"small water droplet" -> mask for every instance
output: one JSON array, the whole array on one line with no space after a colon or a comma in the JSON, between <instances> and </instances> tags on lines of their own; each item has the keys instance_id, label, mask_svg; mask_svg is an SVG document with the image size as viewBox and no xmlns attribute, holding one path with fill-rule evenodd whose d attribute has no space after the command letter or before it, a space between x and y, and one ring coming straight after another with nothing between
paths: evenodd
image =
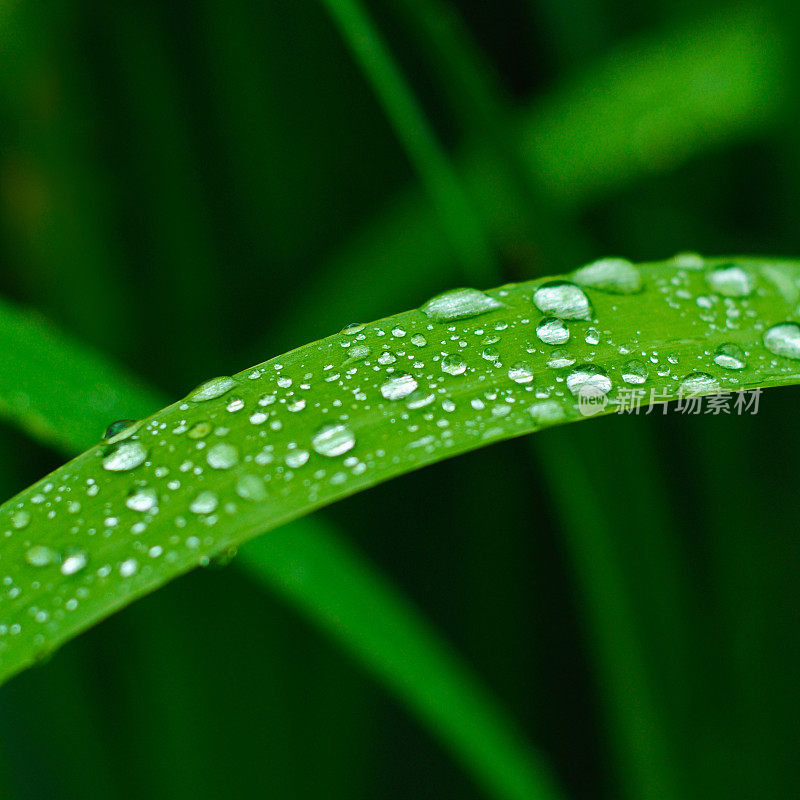
<instances>
[{"instance_id":1,"label":"small water droplet","mask_svg":"<svg viewBox=\"0 0 800 800\"><path fill-rule=\"evenodd\" d=\"M415 378L407 373L390 378L380 386L381 395L388 400L397 400L404 399L417 389L418 384Z\"/></svg>"},{"instance_id":2,"label":"small water droplet","mask_svg":"<svg viewBox=\"0 0 800 800\"><path fill-rule=\"evenodd\" d=\"M363 331L366 326L364 323L350 323L344 327L341 331L342 334L347 335L354 335Z\"/></svg>"},{"instance_id":3,"label":"small water droplet","mask_svg":"<svg viewBox=\"0 0 800 800\"><path fill-rule=\"evenodd\" d=\"M764 344L767 350L775 355L786 357L792 359L800 359L800 326L793 322L786 322L771 327L764 333L763 338Z\"/></svg>"},{"instance_id":4,"label":"small water droplet","mask_svg":"<svg viewBox=\"0 0 800 800\"><path fill-rule=\"evenodd\" d=\"M243 499L254 502L261 502L265 500L267 496L267 492L262 479L255 475L250 474L246 474L239 477L236 486L236 493Z\"/></svg>"},{"instance_id":5,"label":"small water droplet","mask_svg":"<svg viewBox=\"0 0 800 800\"><path fill-rule=\"evenodd\" d=\"M430 319L437 322L443 322L477 316L502 307L500 302L481 291L471 288L459 288L436 296L423 305L421 311Z\"/></svg>"},{"instance_id":6,"label":"small water droplet","mask_svg":"<svg viewBox=\"0 0 800 800\"><path fill-rule=\"evenodd\" d=\"M158 501L158 496L156 491L152 488L141 487L133 489L126 499L126 506L131 509L142 512L148 511L155 507Z\"/></svg>"},{"instance_id":7,"label":"small water droplet","mask_svg":"<svg viewBox=\"0 0 800 800\"><path fill-rule=\"evenodd\" d=\"M119 566L119 573L124 578L131 577L137 573L139 566L138 561L134 558L130 558L123 561Z\"/></svg>"},{"instance_id":8,"label":"small water droplet","mask_svg":"<svg viewBox=\"0 0 800 800\"><path fill-rule=\"evenodd\" d=\"M11 521L12 527L16 530L21 530L27 527L31 520L31 516L29 512L23 509L22 509L12 514Z\"/></svg>"},{"instance_id":9,"label":"small water droplet","mask_svg":"<svg viewBox=\"0 0 800 800\"><path fill-rule=\"evenodd\" d=\"M566 343L570 337L570 332L566 325L561 319L550 317L542 320L537 327L536 331L537 335L542 342L551 345L558 345Z\"/></svg>"},{"instance_id":10,"label":"small water droplet","mask_svg":"<svg viewBox=\"0 0 800 800\"><path fill-rule=\"evenodd\" d=\"M466 370L467 366L465 361L460 356L453 354L448 354L443 357L441 363L441 368L443 372L452 375L456 375L463 374Z\"/></svg>"},{"instance_id":11,"label":"small water droplet","mask_svg":"<svg viewBox=\"0 0 800 800\"><path fill-rule=\"evenodd\" d=\"M586 333L585 338L586 343L593 346L598 344L600 340L600 335L596 328L589 328Z\"/></svg>"},{"instance_id":12,"label":"small water droplet","mask_svg":"<svg viewBox=\"0 0 800 800\"><path fill-rule=\"evenodd\" d=\"M642 290L642 278L640 272L630 260L619 258L605 258L587 265L575 271L572 276L576 283L602 291L617 294L633 294Z\"/></svg>"},{"instance_id":13,"label":"small water droplet","mask_svg":"<svg viewBox=\"0 0 800 800\"><path fill-rule=\"evenodd\" d=\"M239 454L238 449L234 446L225 442L219 442L211 447L208 451L206 458L207 462L213 469L222 470L230 469L238 463L239 459Z\"/></svg>"},{"instance_id":14,"label":"small water droplet","mask_svg":"<svg viewBox=\"0 0 800 800\"><path fill-rule=\"evenodd\" d=\"M746 297L752 293L754 286L754 280L751 274L739 265L733 264L723 264L712 269L707 275L707 280L713 291L724 296L737 298Z\"/></svg>"},{"instance_id":15,"label":"small water droplet","mask_svg":"<svg viewBox=\"0 0 800 800\"><path fill-rule=\"evenodd\" d=\"M77 551L70 551L63 560L61 564L60 570L63 575L67 576L75 574L85 568L88 562L88 557L85 551L75 550Z\"/></svg>"},{"instance_id":16,"label":"small water droplet","mask_svg":"<svg viewBox=\"0 0 800 800\"><path fill-rule=\"evenodd\" d=\"M113 440L117 441L121 440L134 433L138 426L138 420L130 419L120 419L110 424L104 433L102 438L107 441ZM121 436L124 432L127 436Z\"/></svg>"},{"instance_id":17,"label":"small water droplet","mask_svg":"<svg viewBox=\"0 0 800 800\"><path fill-rule=\"evenodd\" d=\"M293 469L299 468L308 462L310 455L309 451L304 449L295 449L287 453L284 460L287 466Z\"/></svg>"},{"instance_id":18,"label":"small water droplet","mask_svg":"<svg viewBox=\"0 0 800 800\"><path fill-rule=\"evenodd\" d=\"M331 423L322 427L312 438L312 448L321 455L332 457L338 456L352 449L355 444L355 435L347 426L341 423Z\"/></svg>"},{"instance_id":19,"label":"small water droplet","mask_svg":"<svg viewBox=\"0 0 800 800\"><path fill-rule=\"evenodd\" d=\"M601 368L592 364L586 364L578 367L569 374L566 379L567 387L573 395L585 394L604 395L612 389L612 382L605 371Z\"/></svg>"},{"instance_id":20,"label":"small water droplet","mask_svg":"<svg viewBox=\"0 0 800 800\"><path fill-rule=\"evenodd\" d=\"M709 393L717 392L719 389L719 384L715 377L708 374L700 372L693 372L686 376L681 383L679 389L679 394L692 396Z\"/></svg>"},{"instance_id":21,"label":"small water droplet","mask_svg":"<svg viewBox=\"0 0 800 800\"><path fill-rule=\"evenodd\" d=\"M188 399L194 402L201 402L211 400L219 397L225 394L237 385L237 381L228 376L222 376L210 380L197 387L193 392L189 394Z\"/></svg>"},{"instance_id":22,"label":"small water droplet","mask_svg":"<svg viewBox=\"0 0 800 800\"><path fill-rule=\"evenodd\" d=\"M645 382L649 374L649 370L646 364L638 360L630 360L623 365L622 372L622 379L625 383L637 385Z\"/></svg>"},{"instance_id":23,"label":"small water droplet","mask_svg":"<svg viewBox=\"0 0 800 800\"><path fill-rule=\"evenodd\" d=\"M564 319L589 319L591 315L591 306L587 297L581 288L574 284L566 281L553 281L540 285L533 294L533 302L540 311L547 316L552 316Z\"/></svg>"},{"instance_id":24,"label":"small water droplet","mask_svg":"<svg viewBox=\"0 0 800 800\"><path fill-rule=\"evenodd\" d=\"M206 437L210 434L212 427L210 423L206 421L201 421L192 426L187 433L187 436L192 439L198 440Z\"/></svg>"},{"instance_id":25,"label":"small water droplet","mask_svg":"<svg viewBox=\"0 0 800 800\"><path fill-rule=\"evenodd\" d=\"M40 567L51 565L59 562L60 558L59 554L51 548L43 545L34 545L26 551L25 557L29 564L33 566Z\"/></svg>"},{"instance_id":26,"label":"small water droplet","mask_svg":"<svg viewBox=\"0 0 800 800\"><path fill-rule=\"evenodd\" d=\"M571 354L564 350L556 349L551 352L547 362L547 366L554 369L558 369L573 365L576 360Z\"/></svg>"},{"instance_id":27,"label":"small water droplet","mask_svg":"<svg viewBox=\"0 0 800 800\"><path fill-rule=\"evenodd\" d=\"M553 424L566 418L565 412L561 405L557 401L551 400L545 400L533 404L527 409L534 421L541 425Z\"/></svg>"},{"instance_id":28,"label":"small water droplet","mask_svg":"<svg viewBox=\"0 0 800 800\"><path fill-rule=\"evenodd\" d=\"M203 491L196 496L189 506L190 511L197 514L210 514L217 508L219 501L217 494L211 491Z\"/></svg>"},{"instance_id":29,"label":"small water droplet","mask_svg":"<svg viewBox=\"0 0 800 800\"><path fill-rule=\"evenodd\" d=\"M424 347L427 343L427 339L422 333L418 333L411 337L411 343L418 347Z\"/></svg>"},{"instance_id":30,"label":"small water droplet","mask_svg":"<svg viewBox=\"0 0 800 800\"><path fill-rule=\"evenodd\" d=\"M744 351L737 345L733 343L726 343L719 346L716 351L713 360L717 365L726 369L735 370L743 370L747 365L746 356Z\"/></svg>"},{"instance_id":31,"label":"small water droplet","mask_svg":"<svg viewBox=\"0 0 800 800\"><path fill-rule=\"evenodd\" d=\"M521 384L526 384L532 382L534 378L534 373L532 367L526 362L517 362L509 368L508 373L509 378L516 383Z\"/></svg>"},{"instance_id":32,"label":"small water droplet","mask_svg":"<svg viewBox=\"0 0 800 800\"><path fill-rule=\"evenodd\" d=\"M141 442L135 441L133 442L123 442L114 446L107 451L103 457L102 462L103 468L109 471L119 472L132 470L142 464L147 459L148 451Z\"/></svg>"}]
</instances>

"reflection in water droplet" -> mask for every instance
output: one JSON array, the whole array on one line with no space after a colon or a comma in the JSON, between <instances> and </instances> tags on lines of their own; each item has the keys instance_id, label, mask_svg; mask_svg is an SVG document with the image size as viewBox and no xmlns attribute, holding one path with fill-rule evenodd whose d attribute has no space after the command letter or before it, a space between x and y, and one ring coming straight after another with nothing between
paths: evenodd
<instances>
[{"instance_id":1,"label":"reflection in water droplet","mask_svg":"<svg viewBox=\"0 0 800 800\"><path fill-rule=\"evenodd\" d=\"M330 457L338 456L352 449L355 444L355 435L347 426L341 423L333 423L323 426L312 438L312 447L319 454Z\"/></svg>"},{"instance_id":2,"label":"reflection in water droplet","mask_svg":"<svg viewBox=\"0 0 800 800\"><path fill-rule=\"evenodd\" d=\"M467 367L465 362L459 355L448 354L443 357L441 363L441 368L443 372L453 375L458 375L464 373Z\"/></svg>"},{"instance_id":3,"label":"reflection in water droplet","mask_svg":"<svg viewBox=\"0 0 800 800\"><path fill-rule=\"evenodd\" d=\"M786 322L771 327L764 333L763 338L764 344L767 350L775 355L786 357L792 359L800 359L800 326L793 322Z\"/></svg>"},{"instance_id":4,"label":"reflection in water droplet","mask_svg":"<svg viewBox=\"0 0 800 800\"><path fill-rule=\"evenodd\" d=\"M386 399L391 400L398 400L403 399L409 395L417 388L418 384L415 378L408 374L402 374L391 378L382 384L380 388L381 395Z\"/></svg>"},{"instance_id":5,"label":"reflection in water droplet","mask_svg":"<svg viewBox=\"0 0 800 800\"><path fill-rule=\"evenodd\" d=\"M423 305L421 311L430 319L437 322L443 322L477 316L502 307L500 302L486 294L473 288L460 288L436 296Z\"/></svg>"},{"instance_id":6,"label":"reflection in water droplet","mask_svg":"<svg viewBox=\"0 0 800 800\"><path fill-rule=\"evenodd\" d=\"M630 360L622 367L622 378L625 383L632 384L641 384L645 382L649 374L649 369L643 362L636 360Z\"/></svg>"},{"instance_id":7,"label":"reflection in water droplet","mask_svg":"<svg viewBox=\"0 0 800 800\"><path fill-rule=\"evenodd\" d=\"M581 288L569 282L563 281L553 281L540 285L533 294L533 302L542 313L548 316L553 316L563 319L589 319L591 314L591 308L588 298Z\"/></svg>"},{"instance_id":8,"label":"reflection in water droplet","mask_svg":"<svg viewBox=\"0 0 800 800\"><path fill-rule=\"evenodd\" d=\"M576 283L606 292L618 294L633 294L642 290L642 280L641 273L632 262L621 258L605 258L583 267L575 271L572 276Z\"/></svg>"},{"instance_id":9,"label":"reflection in water droplet","mask_svg":"<svg viewBox=\"0 0 800 800\"><path fill-rule=\"evenodd\" d=\"M716 267L707 274L707 280L713 291L727 297L747 297L752 293L754 286L753 277L743 268L735 264L725 264Z\"/></svg>"},{"instance_id":10,"label":"reflection in water droplet","mask_svg":"<svg viewBox=\"0 0 800 800\"><path fill-rule=\"evenodd\" d=\"M148 454L146 448L138 441L126 442L116 445L109 449L103 457L102 462L103 468L109 471L119 472L132 470L142 464L146 459Z\"/></svg>"},{"instance_id":11,"label":"reflection in water droplet","mask_svg":"<svg viewBox=\"0 0 800 800\"><path fill-rule=\"evenodd\" d=\"M717 365L726 369L735 370L743 370L747 365L745 352L737 345L733 343L727 343L719 346L716 351L713 360Z\"/></svg>"},{"instance_id":12,"label":"reflection in water droplet","mask_svg":"<svg viewBox=\"0 0 800 800\"><path fill-rule=\"evenodd\" d=\"M221 376L208 381L202 384L189 394L188 399L194 402L202 402L217 398L223 395L232 389L237 383L234 379L228 376Z\"/></svg>"},{"instance_id":13,"label":"reflection in water droplet","mask_svg":"<svg viewBox=\"0 0 800 800\"><path fill-rule=\"evenodd\" d=\"M536 332L540 340L549 345L558 345L563 344L569 340L570 336L570 331L561 319L550 317L542 320L537 327Z\"/></svg>"}]
</instances>

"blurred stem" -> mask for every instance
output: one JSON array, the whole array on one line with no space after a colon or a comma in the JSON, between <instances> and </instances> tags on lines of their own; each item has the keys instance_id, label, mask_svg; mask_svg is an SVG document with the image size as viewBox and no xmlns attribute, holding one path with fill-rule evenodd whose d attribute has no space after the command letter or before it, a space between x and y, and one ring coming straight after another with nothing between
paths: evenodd
<instances>
[{"instance_id":1,"label":"blurred stem","mask_svg":"<svg viewBox=\"0 0 800 800\"><path fill-rule=\"evenodd\" d=\"M471 283L484 284L492 273L495 257L485 229L469 195L463 188L424 113L386 45L361 4L356 0L322 0L374 91L437 210L449 238L458 255L463 271Z\"/></svg>"}]
</instances>

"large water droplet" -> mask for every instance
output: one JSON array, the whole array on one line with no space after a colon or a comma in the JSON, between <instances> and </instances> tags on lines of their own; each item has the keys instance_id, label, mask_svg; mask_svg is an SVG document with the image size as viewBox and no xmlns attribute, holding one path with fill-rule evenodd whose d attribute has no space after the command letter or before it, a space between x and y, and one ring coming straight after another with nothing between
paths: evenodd
<instances>
[{"instance_id":1,"label":"large water droplet","mask_svg":"<svg viewBox=\"0 0 800 800\"><path fill-rule=\"evenodd\" d=\"M136 441L132 442L124 442L114 446L105 453L102 460L103 468L109 471L119 472L132 470L142 464L146 459L148 454L147 450L141 442Z\"/></svg>"},{"instance_id":2,"label":"large water droplet","mask_svg":"<svg viewBox=\"0 0 800 800\"><path fill-rule=\"evenodd\" d=\"M59 554L51 548L43 545L34 545L26 551L25 557L29 564L33 566L40 567L51 565L59 562L60 558Z\"/></svg>"},{"instance_id":3,"label":"large water droplet","mask_svg":"<svg viewBox=\"0 0 800 800\"><path fill-rule=\"evenodd\" d=\"M605 395L612 389L612 382L605 371L601 368L592 364L586 364L578 367L567 376L566 381L567 387L573 395L583 395L587 394L598 395Z\"/></svg>"},{"instance_id":4,"label":"large water droplet","mask_svg":"<svg viewBox=\"0 0 800 800\"><path fill-rule=\"evenodd\" d=\"M771 327L764 333L763 338L764 344L768 351L776 355L786 357L792 359L800 359L800 326L793 322L786 322Z\"/></svg>"},{"instance_id":5,"label":"large water droplet","mask_svg":"<svg viewBox=\"0 0 800 800\"><path fill-rule=\"evenodd\" d=\"M206 401L217 398L225 394L237 385L237 381L228 376L222 376L210 380L202 384L189 394L188 399L194 402L199 402Z\"/></svg>"},{"instance_id":6,"label":"large water droplet","mask_svg":"<svg viewBox=\"0 0 800 800\"><path fill-rule=\"evenodd\" d=\"M642 280L641 273L632 262L621 258L605 258L585 266L575 271L572 276L578 284L611 293L620 294L632 294L642 290Z\"/></svg>"},{"instance_id":7,"label":"large water droplet","mask_svg":"<svg viewBox=\"0 0 800 800\"><path fill-rule=\"evenodd\" d=\"M532 382L534 378L534 373L531 365L526 362L517 362L509 368L508 373L509 378L516 383L521 384L526 384Z\"/></svg>"},{"instance_id":8,"label":"large water droplet","mask_svg":"<svg viewBox=\"0 0 800 800\"><path fill-rule=\"evenodd\" d=\"M330 457L341 455L352 449L355 444L355 435L347 426L341 423L331 423L322 427L312 438L312 447L319 454Z\"/></svg>"},{"instance_id":9,"label":"large water droplet","mask_svg":"<svg viewBox=\"0 0 800 800\"><path fill-rule=\"evenodd\" d=\"M707 280L713 291L727 297L746 297L752 293L754 286L754 281L750 273L740 266L735 264L726 264L715 267L707 275Z\"/></svg>"},{"instance_id":10,"label":"large water droplet","mask_svg":"<svg viewBox=\"0 0 800 800\"><path fill-rule=\"evenodd\" d=\"M537 327L536 331L537 335L542 342L551 345L558 345L566 343L570 337L570 331L561 319L551 317L543 319Z\"/></svg>"},{"instance_id":11,"label":"large water droplet","mask_svg":"<svg viewBox=\"0 0 800 800\"><path fill-rule=\"evenodd\" d=\"M386 399L391 400L398 400L406 398L417 388L418 384L415 378L408 374L403 374L391 378L382 384L380 388L381 395Z\"/></svg>"},{"instance_id":12,"label":"large water droplet","mask_svg":"<svg viewBox=\"0 0 800 800\"><path fill-rule=\"evenodd\" d=\"M533 294L533 302L542 313L548 316L553 316L563 319L589 319L591 314L591 308L588 298L581 288L569 282L563 281L553 281L540 285Z\"/></svg>"},{"instance_id":13,"label":"large water droplet","mask_svg":"<svg viewBox=\"0 0 800 800\"><path fill-rule=\"evenodd\" d=\"M719 346L716 351L713 360L717 365L726 369L735 370L743 370L747 365L745 352L737 345L733 343L727 343Z\"/></svg>"},{"instance_id":14,"label":"large water droplet","mask_svg":"<svg viewBox=\"0 0 800 800\"><path fill-rule=\"evenodd\" d=\"M421 310L431 320L441 322L472 317L483 314L501 307L501 303L483 292L472 288L459 288L436 296L423 305Z\"/></svg>"},{"instance_id":15,"label":"large water droplet","mask_svg":"<svg viewBox=\"0 0 800 800\"><path fill-rule=\"evenodd\" d=\"M75 574L85 568L88 562L88 557L85 551L76 550L68 553L61 564L60 570L63 575L67 576Z\"/></svg>"}]
</instances>

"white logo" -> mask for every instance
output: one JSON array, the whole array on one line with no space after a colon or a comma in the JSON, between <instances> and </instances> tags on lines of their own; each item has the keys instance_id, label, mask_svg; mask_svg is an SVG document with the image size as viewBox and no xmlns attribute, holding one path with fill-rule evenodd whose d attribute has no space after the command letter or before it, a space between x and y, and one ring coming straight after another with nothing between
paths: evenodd
<instances>
[{"instance_id":1,"label":"white logo","mask_svg":"<svg viewBox=\"0 0 800 800\"><path fill-rule=\"evenodd\" d=\"M603 411L608 403L608 397L601 387L588 380L578 390L577 396L578 400L578 409L581 414L586 417L592 416Z\"/></svg>"}]
</instances>

